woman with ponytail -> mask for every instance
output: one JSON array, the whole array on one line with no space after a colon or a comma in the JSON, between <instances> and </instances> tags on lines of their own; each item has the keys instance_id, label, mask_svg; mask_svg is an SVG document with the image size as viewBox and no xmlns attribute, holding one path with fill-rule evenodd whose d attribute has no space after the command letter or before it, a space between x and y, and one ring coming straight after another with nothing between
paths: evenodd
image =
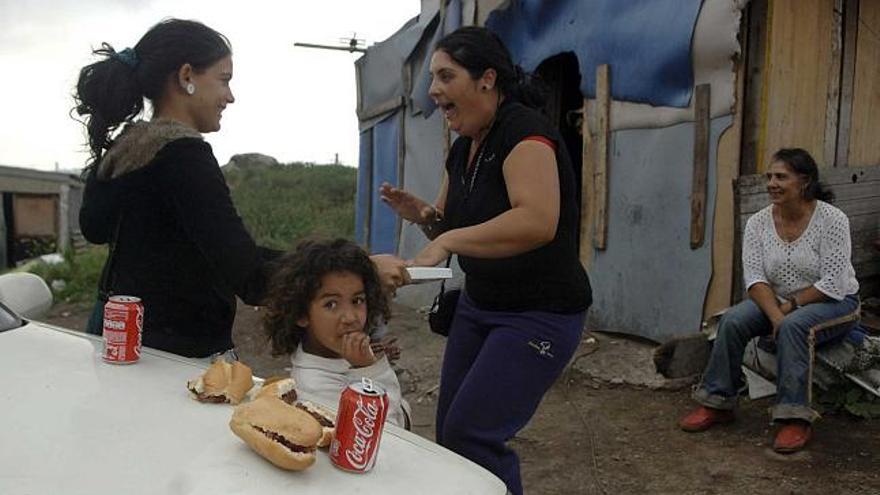
<instances>
[{"instance_id":1,"label":"woman with ponytail","mask_svg":"<svg viewBox=\"0 0 880 495\"><path fill-rule=\"evenodd\" d=\"M431 58L430 69L433 80L429 91L453 131L460 135L450 149L438 198L433 205L387 183L380 188L381 198L406 220L420 225L430 242L413 260L414 265L434 266L456 253L466 278L448 337L442 369L436 424L437 442L480 464L499 476L512 494L522 493L518 456L505 443L529 422L542 398L569 361L579 343L591 295L589 281L578 257L578 211L574 170L560 134L537 109L543 102L541 90L513 63L507 49L496 35L482 27L464 27L442 38Z\"/></svg>"},{"instance_id":2,"label":"woman with ponytail","mask_svg":"<svg viewBox=\"0 0 880 495\"><path fill-rule=\"evenodd\" d=\"M84 172L86 186L79 220L84 236L94 244L110 244L110 253L103 270L96 307L87 331L101 334L102 306L111 294L140 296L144 304L143 345L190 357L206 357L233 349L232 330L237 296L253 306L262 303L271 262L280 252L258 247L248 234L233 204L223 176L209 144L204 141L201 134L220 130L223 109L235 101L230 85L233 73L230 43L223 35L199 22L169 18L152 27L134 47L118 51L106 43L94 53L102 59L81 69L76 91L76 112L85 118L91 159ZM379 271L392 286L403 281L405 272L402 260L385 258ZM151 103L151 119L135 120L143 112L145 99Z\"/></svg>"}]
</instances>

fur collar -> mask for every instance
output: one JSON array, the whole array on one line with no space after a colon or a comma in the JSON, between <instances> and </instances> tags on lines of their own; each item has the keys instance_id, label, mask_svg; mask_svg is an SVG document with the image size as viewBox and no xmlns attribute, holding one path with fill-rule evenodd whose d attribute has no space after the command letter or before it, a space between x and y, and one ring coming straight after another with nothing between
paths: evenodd
<instances>
[{"instance_id":1,"label":"fur collar","mask_svg":"<svg viewBox=\"0 0 880 495\"><path fill-rule=\"evenodd\" d=\"M97 177L103 180L113 179L138 169L149 163L164 146L173 141L183 138L193 138L202 139L202 135L195 130L180 123L169 120L159 120L145 121L141 120L127 124L122 132L114 141L113 145L102 158L98 166Z\"/></svg>"}]
</instances>

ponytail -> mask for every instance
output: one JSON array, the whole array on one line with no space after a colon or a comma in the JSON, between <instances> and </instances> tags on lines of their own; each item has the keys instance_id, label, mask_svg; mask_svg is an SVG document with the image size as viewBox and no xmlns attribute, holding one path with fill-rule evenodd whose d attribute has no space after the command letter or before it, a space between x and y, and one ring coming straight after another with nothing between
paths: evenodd
<instances>
[{"instance_id":1,"label":"ponytail","mask_svg":"<svg viewBox=\"0 0 880 495\"><path fill-rule=\"evenodd\" d=\"M110 45L104 42L101 48L93 50L93 54L104 57L104 59L86 66L81 69L74 96L76 103L75 111L80 116L85 117L91 158L88 169L101 158L104 151L109 148L111 141L110 137L121 123L131 120L144 109L143 94L137 80L137 56L135 51L125 52L127 56L134 53L134 57L125 58Z\"/></svg>"},{"instance_id":2,"label":"ponytail","mask_svg":"<svg viewBox=\"0 0 880 495\"><path fill-rule=\"evenodd\" d=\"M129 122L143 111L145 98L155 103L163 94L169 77L176 73L184 64L190 64L195 71L202 71L232 53L228 38L198 21L167 19L153 26L138 42L134 48L127 48L118 52L106 42L92 53L104 58L81 69L74 96L76 105L73 110L83 118L87 130L90 155L84 174L88 174L113 142L113 135L121 124Z\"/></svg>"}]
</instances>

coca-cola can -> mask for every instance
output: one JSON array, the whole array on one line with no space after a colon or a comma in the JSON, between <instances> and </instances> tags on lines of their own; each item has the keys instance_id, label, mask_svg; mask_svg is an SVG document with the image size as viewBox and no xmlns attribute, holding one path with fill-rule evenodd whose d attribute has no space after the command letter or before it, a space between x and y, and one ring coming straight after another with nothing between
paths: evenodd
<instances>
[{"instance_id":1,"label":"coca-cola can","mask_svg":"<svg viewBox=\"0 0 880 495\"><path fill-rule=\"evenodd\" d=\"M341 394L337 416L335 437L330 446L330 457L334 465L341 469L352 472L361 473L369 471L375 464L389 404L387 393L377 384L366 378L351 384Z\"/></svg>"},{"instance_id":2,"label":"coca-cola can","mask_svg":"<svg viewBox=\"0 0 880 495\"><path fill-rule=\"evenodd\" d=\"M124 296L118 295L110 297L104 307L103 322L103 333L104 349L102 357L105 362L116 364L130 364L138 361L141 353L141 339L143 324L144 308L140 298L132 296Z\"/></svg>"}]
</instances>

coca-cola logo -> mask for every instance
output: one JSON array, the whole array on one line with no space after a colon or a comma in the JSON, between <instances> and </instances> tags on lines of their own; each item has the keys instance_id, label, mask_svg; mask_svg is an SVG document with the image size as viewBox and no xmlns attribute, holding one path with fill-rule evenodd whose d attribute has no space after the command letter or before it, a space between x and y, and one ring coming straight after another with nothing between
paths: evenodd
<instances>
[{"instance_id":1,"label":"coca-cola logo","mask_svg":"<svg viewBox=\"0 0 880 495\"><path fill-rule=\"evenodd\" d=\"M347 460L351 466L357 469L365 469L368 463L374 436L376 433L376 421L379 415L379 408L377 402L373 401L367 404L364 403L363 397L358 397L357 406L354 412L352 420L355 430L355 434L351 448L345 449L345 455Z\"/></svg>"}]
</instances>

